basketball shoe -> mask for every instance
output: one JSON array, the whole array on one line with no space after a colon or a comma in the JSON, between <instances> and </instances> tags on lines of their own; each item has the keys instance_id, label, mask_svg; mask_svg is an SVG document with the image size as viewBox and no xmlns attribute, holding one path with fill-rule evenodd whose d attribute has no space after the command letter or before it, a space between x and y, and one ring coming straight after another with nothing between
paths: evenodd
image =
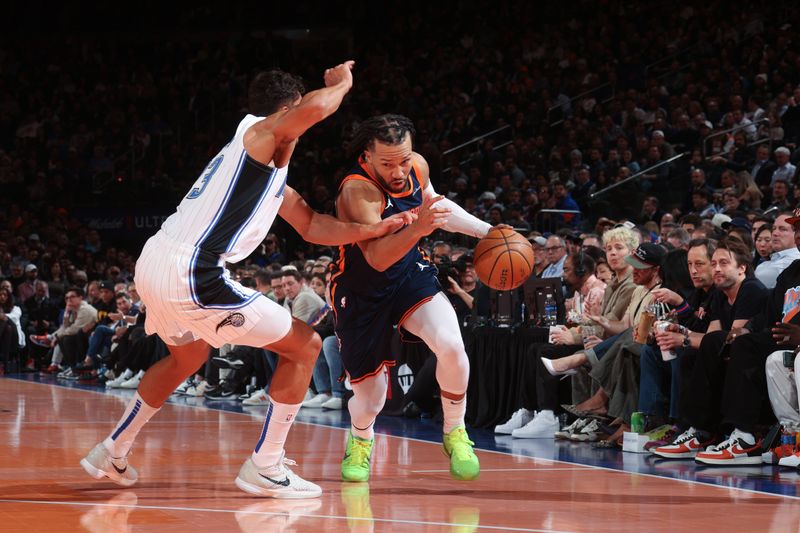
<instances>
[{"instance_id":1,"label":"basketball shoe","mask_svg":"<svg viewBox=\"0 0 800 533\"><path fill-rule=\"evenodd\" d=\"M235 483L240 489L251 494L282 499L295 499L320 497L322 491L319 486L303 479L291 471L288 467L296 465L295 461L286 459L283 455L276 465L261 470L253 463L252 458L248 458L241 467Z\"/></svg>"},{"instance_id":2,"label":"basketball shoe","mask_svg":"<svg viewBox=\"0 0 800 533\"><path fill-rule=\"evenodd\" d=\"M100 479L106 477L115 483L122 486L130 486L136 483L138 479L138 474L136 470L127 463L127 456L120 458L113 458L102 442L94 447L85 458L80 461L81 465L88 474L96 479Z\"/></svg>"},{"instance_id":3,"label":"basketball shoe","mask_svg":"<svg viewBox=\"0 0 800 533\"><path fill-rule=\"evenodd\" d=\"M478 477L480 470L480 464L478 459L473 450L474 443L469 438L464 426L458 426L449 433L445 433L443 437L443 451L450 459L450 473L453 478L460 480L472 480Z\"/></svg>"},{"instance_id":4,"label":"basketball shoe","mask_svg":"<svg viewBox=\"0 0 800 533\"><path fill-rule=\"evenodd\" d=\"M343 480L351 482L359 482L368 481L370 474L370 462L374 439L364 439L353 435L349 433L344 457L342 461L341 470Z\"/></svg>"}]
</instances>

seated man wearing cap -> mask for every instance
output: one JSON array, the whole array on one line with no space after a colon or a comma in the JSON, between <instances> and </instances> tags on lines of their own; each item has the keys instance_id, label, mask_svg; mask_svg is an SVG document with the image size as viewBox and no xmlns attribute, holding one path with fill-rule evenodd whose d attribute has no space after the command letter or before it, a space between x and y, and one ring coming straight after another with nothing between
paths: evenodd
<instances>
[{"instance_id":1,"label":"seated man wearing cap","mask_svg":"<svg viewBox=\"0 0 800 533\"><path fill-rule=\"evenodd\" d=\"M596 414L607 414L620 420L619 430L606 441L613 444L629 426L630 416L636 409L638 403L639 377L638 357L642 345L633 339L633 333L642 318L642 314L654 300L653 290L662 286L661 266L667 253L663 246L651 243L642 243L634 252L624 259L633 267L633 280L636 286L627 309L621 320L613 320L601 315L590 315L589 318L605 330L606 340L596 346L558 360L541 359L543 367L552 375L570 374L576 368L588 363L592 366L590 375L600 388L595 396L573 408L575 413L590 412ZM596 435L587 435L587 440L594 440Z\"/></svg>"},{"instance_id":2,"label":"seated man wearing cap","mask_svg":"<svg viewBox=\"0 0 800 533\"><path fill-rule=\"evenodd\" d=\"M792 212L783 212L776 219L773 225L771 245L773 252L770 257L770 260L759 264L755 271L756 278L763 283L766 287L771 289L775 287L776 281L779 274L794 261L800 258L800 250L797 249L795 242L795 232L793 227L789 220L792 216Z\"/></svg>"},{"instance_id":3,"label":"seated man wearing cap","mask_svg":"<svg viewBox=\"0 0 800 533\"><path fill-rule=\"evenodd\" d=\"M30 263L25 266L24 272L25 276L24 281L17 286L17 298L19 302L24 302L33 296L36 292L35 288L36 282L38 279L38 270L36 264Z\"/></svg>"},{"instance_id":4,"label":"seated man wearing cap","mask_svg":"<svg viewBox=\"0 0 800 533\"><path fill-rule=\"evenodd\" d=\"M544 270L548 264L545 258L545 248L547 244L547 239L539 234L532 234L528 239L532 246L534 251L534 267L531 276L535 278L541 278Z\"/></svg>"}]
</instances>

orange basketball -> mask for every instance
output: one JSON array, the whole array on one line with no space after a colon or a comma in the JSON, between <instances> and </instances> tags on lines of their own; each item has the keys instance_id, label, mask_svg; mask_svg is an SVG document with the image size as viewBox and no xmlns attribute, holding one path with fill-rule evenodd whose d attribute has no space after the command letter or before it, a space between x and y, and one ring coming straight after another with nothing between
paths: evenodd
<instances>
[{"instance_id":1,"label":"orange basketball","mask_svg":"<svg viewBox=\"0 0 800 533\"><path fill-rule=\"evenodd\" d=\"M485 284L494 289L503 291L513 289L521 285L531 274L534 264L534 252L531 243L521 235L510 229L493 229L476 245L474 252L474 266L479 279Z\"/></svg>"}]
</instances>

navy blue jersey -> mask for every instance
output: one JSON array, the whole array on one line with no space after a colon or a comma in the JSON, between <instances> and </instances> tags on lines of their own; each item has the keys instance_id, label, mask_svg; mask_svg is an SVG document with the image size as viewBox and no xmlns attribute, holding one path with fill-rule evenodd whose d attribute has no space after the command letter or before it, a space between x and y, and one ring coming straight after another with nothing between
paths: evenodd
<instances>
[{"instance_id":1,"label":"navy blue jersey","mask_svg":"<svg viewBox=\"0 0 800 533\"><path fill-rule=\"evenodd\" d=\"M333 268L332 289L333 296L336 285L347 288L348 292L374 297L389 297L399 285L415 271L433 270L435 268L419 247L412 248L403 257L384 272L379 272L370 266L357 243L340 246ZM393 193L384 188L380 181L371 175L363 159L359 158L359 162L343 180L340 189L347 182L353 180L365 181L377 187L384 194L382 219L401 212L410 211L414 212L418 211L423 201L423 186L414 165L407 178L409 183L404 192Z\"/></svg>"}]
</instances>

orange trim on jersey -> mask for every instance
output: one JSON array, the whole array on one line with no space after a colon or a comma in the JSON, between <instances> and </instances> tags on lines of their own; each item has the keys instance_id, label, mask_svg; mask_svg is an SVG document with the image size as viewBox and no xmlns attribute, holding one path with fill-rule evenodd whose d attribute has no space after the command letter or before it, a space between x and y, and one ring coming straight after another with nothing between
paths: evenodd
<instances>
[{"instance_id":1,"label":"orange trim on jersey","mask_svg":"<svg viewBox=\"0 0 800 533\"><path fill-rule=\"evenodd\" d=\"M396 366L396 361L384 360L380 364L376 370L368 374L366 374L354 380L350 377L350 383L359 383L364 380L368 378L372 377L383 371L384 367ZM349 372L348 375L349 378Z\"/></svg>"},{"instance_id":2,"label":"orange trim on jersey","mask_svg":"<svg viewBox=\"0 0 800 533\"><path fill-rule=\"evenodd\" d=\"M422 305L433 299L434 296L428 296L419 301L408 310L403 315L398 323L398 328L400 328L405 320L415 311Z\"/></svg>"},{"instance_id":3,"label":"orange trim on jersey","mask_svg":"<svg viewBox=\"0 0 800 533\"><path fill-rule=\"evenodd\" d=\"M421 254L422 258L430 263L432 263L432 262L425 249L420 246L418 246L418 250Z\"/></svg>"},{"instance_id":4,"label":"orange trim on jersey","mask_svg":"<svg viewBox=\"0 0 800 533\"><path fill-rule=\"evenodd\" d=\"M350 174L343 179L339 187L339 191L347 181L361 181L372 184L379 188L380 192L386 192L380 185L380 184L369 178L367 178L358 174ZM386 198L382 195L382 207L381 211L385 210L386 206Z\"/></svg>"}]
</instances>

